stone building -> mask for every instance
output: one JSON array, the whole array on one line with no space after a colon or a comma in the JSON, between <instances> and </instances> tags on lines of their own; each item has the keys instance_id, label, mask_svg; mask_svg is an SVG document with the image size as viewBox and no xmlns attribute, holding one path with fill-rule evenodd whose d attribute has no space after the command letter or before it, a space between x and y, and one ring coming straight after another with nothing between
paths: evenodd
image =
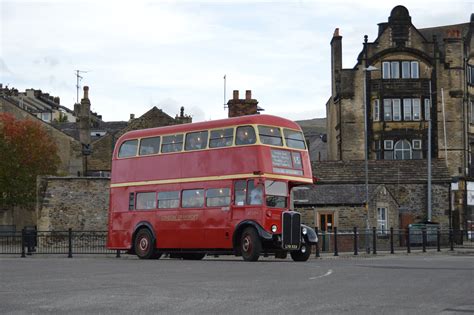
<instances>
[{"instance_id":1,"label":"stone building","mask_svg":"<svg viewBox=\"0 0 474 315\"><path fill-rule=\"evenodd\" d=\"M371 42L365 35L362 49L353 68L342 68L342 38L339 29L335 29L331 42L331 96L326 105L327 125L328 161L344 161L346 169L354 184L363 184L365 179L365 156L369 161L369 181L371 185L384 184L399 205L400 227L404 228L409 223L429 220L427 194L427 157L431 153L432 163L432 221L440 223L445 227L463 228L472 214L466 204L466 193L458 199L450 195L450 184L452 180L461 181L460 190L471 175L471 141L474 149L474 115L472 99L474 76L474 42L472 38L474 27L474 14L468 23L419 29L413 24L407 8L397 5L391 12L387 22L378 23L378 37ZM320 162L314 169L315 176L322 177L321 184L327 184L330 179L320 175L334 169L334 162ZM405 199L392 183L387 183L387 179L397 175L397 184L413 197ZM374 218L377 210L373 207L369 211ZM451 205L450 198L457 202ZM431 123L431 135L428 129Z\"/></svg>"}]
</instances>

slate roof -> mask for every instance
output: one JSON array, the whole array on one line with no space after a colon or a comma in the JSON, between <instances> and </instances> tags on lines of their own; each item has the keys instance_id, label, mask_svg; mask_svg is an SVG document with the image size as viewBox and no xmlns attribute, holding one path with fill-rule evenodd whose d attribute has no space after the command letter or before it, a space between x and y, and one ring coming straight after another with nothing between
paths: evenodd
<instances>
[{"instance_id":1,"label":"slate roof","mask_svg":"<svg viewBox=\"0 0 474 315\"><path fill-rule=\"evenodd\" d=\"M407 183L425 183L428 177L427 160L369 160L369 183L374 184ZM330 161L312 162L313 173L319 180L318 184L322 185L326 184L359 183L365 183L365 162L361 160L359 161ZM447 183L451 182L451 177L444 160L438 159L432 159L432 182L442 182Z\"/></svg>"},{"instance_id":2,"label":"slate roof","mask_svg":"<svg viewBox=\"0 0 474 315\"><path fill-rule=\"evenodd\" d=\"M294 199L295 205L315 206L328 205L365 205L366 193L365 184L341 184L339 185L335 184L333 185L317 185L305 186L309 189L299 189L294 191ZM369 196L374 196L373 192L380 185L369 185Z\"/></svg>"}]
</instances>

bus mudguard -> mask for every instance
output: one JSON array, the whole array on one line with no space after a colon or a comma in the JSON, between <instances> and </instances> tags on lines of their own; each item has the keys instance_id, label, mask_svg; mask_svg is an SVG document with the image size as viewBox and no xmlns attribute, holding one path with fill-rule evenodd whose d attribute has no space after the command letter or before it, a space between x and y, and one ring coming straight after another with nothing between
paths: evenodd
<instances>
[{"instance_id":1,"label":"bus mudguard","mask_svg":"<svg viewBox=\"0 0 474 315\"><path fill-rule=\"evenodd\" d=\"M242 230L246 227L251 226L255 228L257 230L258 234L262 239L267 240L272 240L272 234L268 232L256 222L251 220L244 220L237 225L234 232L233 239L233 244L236 245L239 241L238 236Z\"/></svg>"},{"instance_id":2,"label":"bus mudguard","mask_svg":"<svg viewBox=\"0 0 474 315\"><path fill-rule=\"evenodd\" d=\"M145 221L138 222L134 230L133 237L134 237L136 233L140 228L144 227L148 228L151 232L153 236L153 237L156 241L156 235L154 230L152 226L149 222Z\"/></svg>"},{"instance_id":3,"label":"bus mudguard","mask_svg":"<svg viewBox=\"0 0 474 315\"><path fill-rule=\"evenodd\" d=\"M318 238L316 233L313 229L308 226L301 224L302 233L309 243L315 244L318 242ZM303 232L306 231L306 233Z\"/></svg>"}]
</instances>

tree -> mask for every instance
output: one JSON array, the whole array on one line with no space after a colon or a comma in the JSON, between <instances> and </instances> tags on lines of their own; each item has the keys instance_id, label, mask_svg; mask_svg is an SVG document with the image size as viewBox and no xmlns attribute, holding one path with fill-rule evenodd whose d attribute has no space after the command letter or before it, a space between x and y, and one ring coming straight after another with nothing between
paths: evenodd
<instances>
[{"instance_id":1,"label":"tree","mask_svg":"<svg viewBox=\"0 0 474 315\"><path fill-rule=\"evenodd\" d=\"M26 205L36 200L36 177L39 175L55 174L59 165L60 160L57 153L57 146L45 130L39 123L32 120L18 120L9 114L0 113L0 208L9 208L13 206Z\"/></svg>"}]
</instances>

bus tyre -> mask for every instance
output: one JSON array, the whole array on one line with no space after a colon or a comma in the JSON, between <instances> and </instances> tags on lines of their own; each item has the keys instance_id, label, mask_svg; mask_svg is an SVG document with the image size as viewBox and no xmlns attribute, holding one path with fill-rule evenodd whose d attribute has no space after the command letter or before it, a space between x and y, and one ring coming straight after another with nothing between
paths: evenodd
<instances>
[{"instance_id":1,"label":"bus tyre","mask_svg":"<svg viewBox=\"0 0 474 315\"><path fill-rule=\"evenodd\" d=\"M261 241L255 229L251 227L247 227L243 232L241 236L240 249L242 256L245 261L258 261L262 248Z\"/></svg>"},{"instance_id":2,"label":"bus tyre","mask_svg":"<svg viewBox=\"0 0 474 315\"><path fill-rule=\"evenodd\" d=\"M311 245L304 243L302 243L300 249L296 251L291 251L290 254L293 261L299 262L303 262L308 260L311 254Z\"/></svg>"},{"instance_id":3,"label":"bus tyre","mask_svg":"<svg viewBox=\"0 0 474 315\"><path fill-rule=\"evenodd\" d=\"M154 247L154 239L149 229L143 228L137 232L135 239L134 246L135 254L141 259L150 259L155 257L156 253Z\"/></svg>"}]
</instances>

